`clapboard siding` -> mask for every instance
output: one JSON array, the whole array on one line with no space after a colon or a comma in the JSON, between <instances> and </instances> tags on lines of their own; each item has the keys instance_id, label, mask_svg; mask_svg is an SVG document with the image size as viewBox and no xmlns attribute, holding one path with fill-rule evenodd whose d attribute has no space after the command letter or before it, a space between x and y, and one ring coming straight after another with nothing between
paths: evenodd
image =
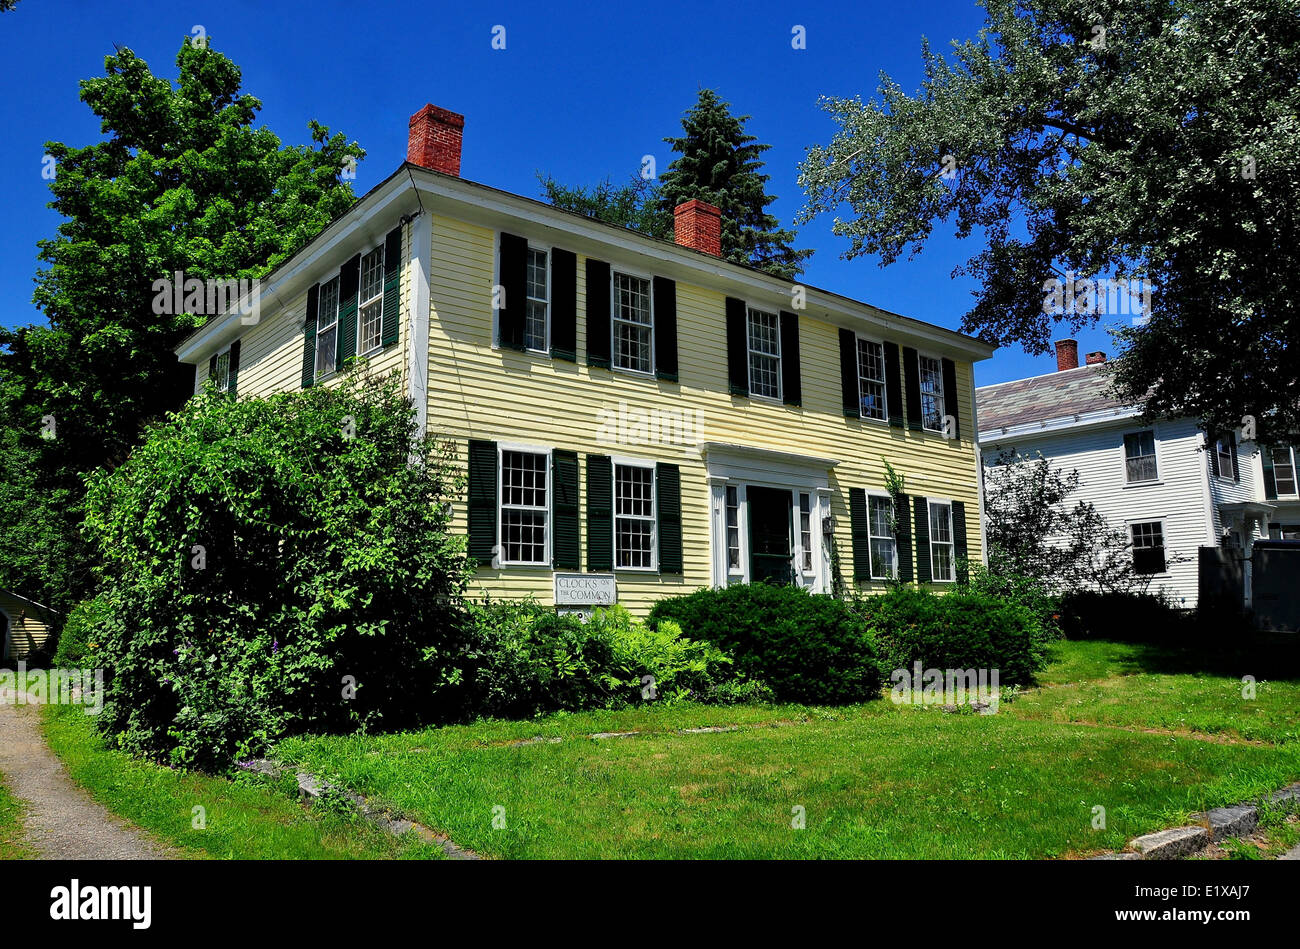
<instances>
[{"instance_id":1,"label":"clapboard siding","mask_svg":"<svg viewBox=\"0 0 1300 949\"><path fill-rule=\"evenodd\" d=\"M0 654L0 659L8 658L21 659L27 657L33 651L46 645L53 628L53 616L39 606L0 589L0 612L7 619L9 626L7 651ZM6 650L4 644L0 641L0 651Z\"/></svg>"}]
</instances>

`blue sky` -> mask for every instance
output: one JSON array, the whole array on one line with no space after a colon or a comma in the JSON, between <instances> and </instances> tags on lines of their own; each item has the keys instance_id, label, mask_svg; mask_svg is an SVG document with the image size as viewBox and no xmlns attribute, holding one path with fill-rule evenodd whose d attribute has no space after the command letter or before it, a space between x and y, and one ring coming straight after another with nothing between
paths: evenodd
<instances>
[{"instance_id":1,"label":"blue sky","mask_svg":"<svg viewBox=\"0 0 1300 949\"><path fill-rule=\"evenodd\" d=\"M336 2L297 4L232 0L210 3L21 0L15 12L0 14L0 60L6 64L0 118L8 143L0 155L0 173L7 184L0 249L0 324L12 325L43 320L31 301L37 239L53 236L57 222L41 172L45 141L83 145L100 138L99 122L78 99L78 80L103 74L103 59L118 45L130 47L161 76L173 78L175 51L197 25L243 69L244 89L263 100L260 120L288 142L305 142L313 118L359 142L368 152L353 185L361 195L404 160L408 116L428 101L466 115L463 176L536 198L538 170L573 184L625 178L651 153L663 170L673 156L661 139L680 131L679 118L703 86L716 89L750 120L749 131L773 146L766 156L774 212L787 227L803 203L796 166L808 145L829 140L835 125L817 105L820 95L873 95L882 69L910 90L920 83L920 39L926 35L936 47L975 35L984 17L972 0L796 4L754 0L742 9L726 3L579 4ZM949 274L979 248L937 231L920 256L882 269L874 258L840 259L846 243L831 236L829 217L802 226L798 246L817 248L805 280L894 311L955 329L971 303L972 284ZM1055 360L1008 347L976 367L979 385L1053 370ZM1080 352L1115 349L1104 329L1079 333ZM807 49L791 49L793 26L806 27ZM505 26L506 49L492 49L492 30Z\"/></svg>"}]
</instances>

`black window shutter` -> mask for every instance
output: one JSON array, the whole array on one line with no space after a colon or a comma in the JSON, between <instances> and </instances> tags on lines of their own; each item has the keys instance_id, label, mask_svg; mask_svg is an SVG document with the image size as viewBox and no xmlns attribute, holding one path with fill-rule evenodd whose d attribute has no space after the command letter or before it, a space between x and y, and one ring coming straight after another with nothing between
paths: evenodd
<instances>
[{"instance_id":1,"label":"black window shutter","mask_svg":"<svg viewBox=\"0 0 1300 949\"><path fill-rule=\"evenodd\" d=\"M527 239L501 231L499 245L499 282L502 298L499 302L503 304L498 310L498 344L505 348L524 349L526 303L527 251Z\"/></svg>"},{"instance_id":2,"label":"black window shutter","mask_svg":"<svg viewBox=\"0 0 1300 949\"><path fill-rule=\"evenodd\" d=\"M577 452L555 449L552 454L554 497L553 550L553 566L560 569L580 569L579 488L579 465Z\"/></svg>"},{"instance_id":3,"label":"black window shutter","mask_svg":"<svg viewBox=\"0 0 1300 949\"><path fill-rule=\"evenodd\" d=\"M554 247L551 252L551 356L576 363L576 253Z\"/></svg>"},{"instance_id":4,"label":"black window shutter","mask_svg":"<svg viewBox=\"0 0 1300 949\"><path fill-rule=\"evenodd\" d=\"M498 460L497 445L494 441L470 440L469 445L468 509L469 549L470 559L483 566L492 565L497 542L498 480Z\"/></svg>"},{"instance_id":5,"label":"black window shutter","mask_svg":"<svg viewBox=\"0 0 1300 949\"><path fill-rule=\"evenodd\" d=\"M746 304L738 298L726 297L725 304L726 336L729 392L734 395L748 395L748 357Z\"/></svg>"},{"instance_id":6,"label":"black window shutter","mask_svg":"<svg viewBox=\"0 0 1300 949\"><path fill-rule=\"evenodd\" d=\"M360 255L358 254L346 262L340 270L340 304L335 369L342 370L345 366L347 361L356 356L357 338L357 319Z\"/></svg>"},{"instance_id":7,"label":"black window shutter","mask_svg":"<svg viewBox=\"0 0 1300 949\"><path fill-rule=\"evenodd\" d=\"M894 427L904 427L904 418L899 346L895 343L883 342L883 352L885 360L887 413L889 424Z\"/></svg>"},{"instance_id":8,"label":"black window shutter","mask_svg":"<svg viewBox=\"0 0 1300 949\"><path fill-rule=\"evenodd\" d=\"M969 571L965 561L968 555L966 512L964 501L952 501L952 524L954 539L954 552L957 559L957 578L959 582L966 583L969 579Z\"/></svg>"},{"instance_id":9,"label":"black window shutter","mask_svg":"<svg viewBox=\"0 0 1300 949\"><path fill-rule=\"evenodd\" d=\"M304 343L301 378L301 385L303 389L309 389L314 383L314 369L319 290L319 284L315 284L308 290L305 320Z\"/></svg>"},{"instance_id":10,"label":"black window shutter","mask_svg":"<svg viewBox=\"0 0 1300 949\"><path fill-rule=\"evenodd\" d=\"M218 354L214 353L210 358L208 366L208 381L211 382L215 387L216 381L216 377Z\"/></svg>"},{"instance_id":11,"label":"black window shutter","mask_svg":"<svg viewBox=\"0 0 1300 949\"><path fill-rule=\"evenodd\" d=\"M585 270L586 278L586 346L588 365L607 369L611 368L611 277L609 263L587 257Z\"/></svg>"},{"instance_id":12,"label":"black window shutter","mask_svg":"<svg viewBox=\"0 0 1300 949\"><path fill-rule=\"evenodd\" d=\"M906 407L908 426L911 430L920 431L923 427L922 418L918 352L912 347L903 347L904 381L906 392Z\"/></svg>"},{"instance_id":13,"label":"black window shutter","mask_svg":"<svg viewBox=\"0 0 1300 949\"><path fill-rule=\"evenodd\" d=\"M960 438L960 429L959 418L960 414L954 361L943 357L941 361L943 384L943 399L945 414L953 417L953 427L952 434L954 439Z\"/></svg>"},{"instance_id":14,"label":"black window shutter","mask_svg":"<svg viewBox=\"0 0 1300 949\"><path fill-rule=\"evenodd\" d=\"M398 226L388 233L385 240L383 299L382 308L381 344L386 347L397 342L400 336L400 306L402 263L402 227Z\"/></svg>"},{"instance_id":15,"label":"black window shutter","mask_svg":"<svg viewBox=\"0 0 1300 949\"><path fill-rule=\"evenodd\" d=\"M898 577L901 582L911 582L913 578L912 533L910 523L909 495L900 492L895 501L895 516L896 520L895 535L899 566Z\"/></svg>"},{"instance_id":16,"label":"black window shutter","mask_svg":"<svg viewBox=\"0 0 1300 949\"><path fill-rule=\"evenodd\" d=\"M780 311L780 337L783 403L791 405L801 405L801 373L798 316L794 312Z\"/></svg>"},{"instance_id":17,"label":"black window shutter","mask_svg":"<svg viewBox=\"0 0 1300 949\"><path fill-rule=\"evenodd\" d=\"M612 477L612 464L609 456L597 455L588 455L586 460L587 514L587 570L592 571L607 571L613 568Z\"/></svg>"},{"instance_id":18,"label":"black window shutter","mask_svg":"<svg viewBox=\"0 0 1300 949\"><path fill-rule=\"evenodd\" d=\"M1261 449L1262 455L1264 493L1266 499L1278 499L1278 494L1271 448L1265 447Z\"/></svg>"},{"instance_id":19,"label":"black window shutter","mask_svg":"<svg viewBox=\"0 0 1300 949\"><path fill-rule=\"evenodd\" d=\"M931 582L932 578L929 536L930 538L927 498L918 496L913 499L913 505L915 514L916 546L916 562L917 578L919 582L926 583Z\"/></svg>"},{"instance_id":20,"label":"black window shutter","mask_svg":"<svg viewBox=\"0 0 1300 949\"><path fill-rule=\"evenodd\" d=\"M1240 482L1240 473L1238 461L1237 448L1235 433L1230 431L1227 435L1233 470L1233 478L1234 482Z\"/></svg>"},{"instance_id":21,"label":"black window shutter","mask_svg":"<svg viewBox=\"0 0 1300 949\"><path fill-rule=\"evenodd\" d=\"M1219 462L1217 440L1213 433L1207 432L1206 437L1206 442L1210 457L1211 472L1214 477L1218 477L1221 475Z\"/></svg>"},{"instance_id":22,"label":"black window shutter","mask_svg":"<svg viewBox=\"0 0 1300 949\"><path fill-rule=\"evenodd\" d=\"M233 399L237 397L237 384L242 340L235 340L230 346L228 394Z\"/></svg>"},{"instance_id":23,"label":"black window shutter","mask_svg":"<svg viewBox=\"0 0 1300 949\"><path fill-rule=\"evenodd\" d=\"M679 467L674 464L658 463L656 467L656 490L659 566L659 573L683 574L681 496Z\"/></svg>"},{"instance_id":24,"label":"black window shutter","mask_svg":"<svg viewBox=\"0 0 1300 949\"><path fill-rule=\"evenodd\" d=\"M653 323L656 377L668 381L678 382L678 355L676 293L675 281L657 276L653 278Z\"/></svg>"},{"instance_id":25,"label":"black window shutter","mask_svg":"<svg viewBox=\"0 0 1300 949\"><path fill-rule=\"evenodd\" d=\"M840 328L839 333L839 340L843 414L848 418L861 418L861 395L858 362L857 341L856 334L851 330Z\"/></svg>"},{"instance_id":26,"label":"black window shutter","mask_svg":"<svg viewBox=\"0 0 1300 949\"><path fill-rule=\"evenodd\" d=\"M870 555L870 541L869 520L865 489L850 488L850 523L855 581L867 581L871 580Z\"/></svg>"}]
</instances>

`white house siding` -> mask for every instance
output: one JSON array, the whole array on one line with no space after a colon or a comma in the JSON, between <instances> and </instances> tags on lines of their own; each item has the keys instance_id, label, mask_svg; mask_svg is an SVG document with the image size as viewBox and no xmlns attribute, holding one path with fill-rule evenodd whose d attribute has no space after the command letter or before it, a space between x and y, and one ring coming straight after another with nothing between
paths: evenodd
<instances>
[{"instance_id":1,"label":"white house siding","mask_svg":"<svg viewBox=\"0 0 1300 949\"><path fill-rule=\"evenodd\" d=\"M1158 480L1136 484L1127 484L1123 444L1124 434L1148 428L1131 419L1017 438L985 441L981 447L987 459L1008 447L1023 455L1041 454L1060 470L1077 470L1081 476L1075 499L1092 503L1114 528L1126 531L1132 522L1162 520L1168 572L1152 577L1152 589L1163 589L1177 605L1188 608L1195 606L1197 593L1197 548L1211 543L1211 526L1207 501L1207 454L1201 450L1203 436L1192 421L1159 422L1149 426L1155 433Z\"/></svg>"}]
</instances>

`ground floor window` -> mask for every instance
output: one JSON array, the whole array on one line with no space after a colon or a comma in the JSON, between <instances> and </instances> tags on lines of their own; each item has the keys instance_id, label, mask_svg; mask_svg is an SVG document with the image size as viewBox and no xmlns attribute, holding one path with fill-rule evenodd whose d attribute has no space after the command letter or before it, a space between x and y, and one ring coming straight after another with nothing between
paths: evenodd
<instances>
[{"instance_id":1,"label":"ground floor window","mask_svg":"<svg viewBox=\"0 0 1300 949\"><path fill-rule=\"evenodd\" d=\"M810 575L814 572L812 543L812 504L810 495L802 492L799 496L799 519L801 562L801 570L806 575Z\"/></svg>"},{"instance_id":2,"label":"ground floor window","mask_svg":"<svg viewBox=\"0 0 1300 949\"><path fill-rule=\"evenodd\" d=\"M654 467L616 463L614 467L615 535L615 564L616 568L652 569L654 565Z\"/></svg>"},{"instance_id":3,"label":"ground floor window","mask_svg":"<svg viewBox=\"0 0 1300 949\"><path fill-rule=\"evenodd\" d=\"M896 576L897 564L896 542L892 528L892 501L889 497L868 496L868 505L871 560L871 575L873 579L891 579Z\"/></svg>"},{"instance_id":4,"label":"ground floor window","mask_svg":"<svg viewBox=\"0 0 1300 949\"><path fill-rule=\"evenodd\" d=\"M1157 574L1165 572L1166 567L1165 546L1162 521L1132 523L1131 528L1135 572L1139 574Z\"/></svg>"},{"instance_id":5,"label":"ground floor window","mask_svg":"<svg viewBox=\"0 0 1300 949\"><path fill-rule=\"evenodd\" d=\"M740 535L738 487L729 484L725 490L726 521L727 568L729 573L742 573Z\"/></svg>"},{"instance_id":6,"label":"ground floor window","mask_svg":"<svg viewBox=\"0 0 1300 949\"><path fill-rule=\"evenodd\" d=\"M500 542L503 562L513 564L548 564L549 487L548 482L549 457L547 453L512 450L501 450L501 485Z\"/></svg>"},{"instance_id":7,"label":"ground floor window","mask_svg":"<svg viewBox=\"0 0 1300 949\"><path fill-rule=\"evenodd\" d=\"M943 582L955 580L955 555L951 516L951 504L944 502L929 502L929 509L932 580Z\"/></svg>"}]
</instances>

